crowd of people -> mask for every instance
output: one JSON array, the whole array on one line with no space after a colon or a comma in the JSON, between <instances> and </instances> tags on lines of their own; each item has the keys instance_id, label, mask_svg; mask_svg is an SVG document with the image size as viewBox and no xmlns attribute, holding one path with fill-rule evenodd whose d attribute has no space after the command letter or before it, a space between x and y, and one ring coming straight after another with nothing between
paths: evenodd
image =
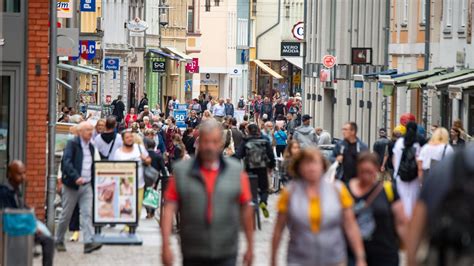
<instances>
[{"instance_id":1,"label":"crowd of people","mask_svg":"<svg viewBox=\"0 0 474 266\"><path fill-rule=\"evenodd\" d=\"M424 238L431 244L426 259L429 265L472 265L474 261L474 209L470 203L474 198L474 164L468 158L474 154L474 148L463 149L470 138L459 121L455 121L451 130L433 125L428 135L412 116L405 113L389 139L386 129L379 129L379 139L370 148L357 136L358 125L352 121L343 125L341 140L333 139L329 132L318 126L310 115L303 114L300 95L286 99L256 96L249 100L239 99L235 107L230 99L215 99L203 95L186 103L188 114L184 122L186 128L179 128L173 114L180 102L173 96L163 112L158 105L152 111L145 96L137 107L125 112L120 95L111 105L110 115L98 120L94 128L83 116L73 131L76 137L68 142L61 162L62 210L56 234L56 249L65 252L64 235L73 219L83 232L84 254L101 248L101 244L93 242L92 202L93 162L99 160L138 161L138 212L139 218L145 191L149 186L157 190L159 180L167 180L160 222L162 238L162 263L171 266L174 261L170 241L177 213L179 217L178 231L184 265L235 265L237 261L239 230L243 229L247 244L243 259L245 265L252 264L253 250L254 213L259 208L265 218L271 218L267 200L273 191L271 182L281 182L285 187L279 192L272 240L269 244L271 265L276 265L283 230L287 227L290 235L287 256L287 265L400 265L400 251L406 251L408 265L418 265L416 253ZM154 184L146 184L144 168L152 166L161 175ZM71 122L71 109L65 107L61 119ZM154 218L154 210L147 207L147 218ZM236 110L244 110L243 118L236 118ZM322 146L332 148L331 153L322 153ZM271 180L274 171L278 171L279 181Z\"/></svg>"}]
</instances>

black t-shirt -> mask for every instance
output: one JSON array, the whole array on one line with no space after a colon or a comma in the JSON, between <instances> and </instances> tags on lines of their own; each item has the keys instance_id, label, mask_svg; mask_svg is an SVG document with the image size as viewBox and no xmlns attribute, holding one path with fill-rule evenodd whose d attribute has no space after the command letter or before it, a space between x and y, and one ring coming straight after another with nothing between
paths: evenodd
<instances>
[{"instance_id":1,"label":"black t-shirt","mask_svg":"<svg viewBox=\"0 0 474 266\"><path fill-rule=\"evenodd\" d=\"M285 106L282 102L281 104L277 104L274 106L275 110L275 112L276 116L281 115L279 114L284 115L284 112Z\"/></svg>"},{"instance_id":2,"label":"black t-shirt","mask_svg":"<svg viewBox=\"0 0 474 266\"><path fill-rule=\"evenodd\" d=\"M356 176L357 172L356 171L356 162L358 153L357 152L357 142L353 142L355 143L348 143L348 145L346 149L344 149L343 154L343 171L344 181L348 183L350 179Z\"/></svg>"},{"instance_id":3,"label":"black t-shirt","mask_svg":"<svg viewBox=\"0 0 474 266\"><path fill-rule=\"evenodd\" d=\"M383 188L368 207L364 209L363 207L370 196L376 190L377 185L373 187L370 191L361 197L355 197L349 186L349 190L354 199L354 209L364 242L365 251L368 265L399 266L399 260L398 256L399 248L399 243L395 225L395 219L392 210L392 204L400 199L395 185L392 184L393 197L391 202Z\"/></svg>"}]
</instances>

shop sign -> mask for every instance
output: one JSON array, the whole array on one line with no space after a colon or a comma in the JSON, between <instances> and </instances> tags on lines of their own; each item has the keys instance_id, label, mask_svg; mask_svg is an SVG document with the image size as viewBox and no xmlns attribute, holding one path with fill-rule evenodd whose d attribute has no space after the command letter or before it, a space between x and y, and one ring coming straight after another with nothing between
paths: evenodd
<instances>
[{"instance_id":1,"label":"shop sign","mask_svg":"<svg viewBox=\"0 0 474 266\"><path fill-rule=\"evenodd\" d=\"M73 11L74 7L73 0L57 0L57 17L60 18L72 18L73 16Z\"/></svg>"},{"instance_id":2,"label":"shop sign","mask_svg":"<svg viewBox=\"0 0 474 266\"><path fill-rule=\"evenodd\" d=\"M96 10L96 0L80 0L80 11L83 12L95 12Z\"/></svg>"},{"instance_id":3,"label":"shop sign","mask_svg":"<svg viewBox=\"0 0 474 266\"><path fill-rule=\"evenodd\" d=\"M232 77L241 77L242 75L242 68L240 66L236 66L234 67L229 69L229 73L228 74Z\"/></svg>"},{"instance_id":4,"label":"shop sign","mask_svg":"<svg viewBox=\"0 0 474 266\"><path fill-rule=\"evenodd\" d=\"M281 56L300 56L301 52L301 43L297 42L282 42L281 45Z\"/></svg>"},{"instance_id":5,"label":"shop sign","mask_svg":"<svg viewBox=\"0 0 474 266\"><path fill-rule=\"evenodd\" d=\"M80 57L86 60L92 60L96 55L96 42L94 41L89 41L85 40L80 42Z\"/></svg>"},{"instance_id":6,"label":"shop sign","mask_svg":"<svg viewBox=\"0 0 474 266\"><path fill-rule=\"evenodd\" d=\"M329 69L335 66L336 62L336 57L332 55L325 55L322 60L323 66Z\"/></svg>"},{"instance_id":7,"label":"shop sign","mask_svg":"<svg viewBox=\"0 0 474 266\"><path fill-rule=\"evenodd\" d=\"M298 22L298 23L294 25L292 29L292 33L295 39L299 40L303 40L304 38L304 22Z\"/></svg>"},{"instance_id":8,"label":"shop sign","mask_svg":"<svg viewBox=\"0 0 474 266\"><path fill-rule=\"evenodd\" d=\"M199 73L199 60L198 58L194 58L193 57L192 62L186 64L185 68L187 73Z\"/></svg>"},{"instance_id":9,"label":"shop sign","mask_svg":"<svg viewBox=\"0 0 474 266\"><path fill-rule=\"evenodd\" d=\"M77 28L59 28L57 34L57 56L61 56L76 57L79 55L79 29Z\"/></svg>"},{"instance_id":10,"label":"shop sign","mask_svg":"<svg viewBox=\"0 0 474 266\"><path fill-rule=\"evenodd\" d=\"M351 63L354 65L368 64L372 64L372 48L352 48L352 51L351 56L352 54L351 60L352 58Z\"/></svg>"},{"instance_id":11,"label":"shop sign","mask_svg":"<svg viewBox=\"0 0 474 266\"><path fill-rule=\"evenodd\" d=\"M192 90L192 80L185 80L185 92L191 92Z\"/></svg>"},{"instance_id":12,"label":"shop sign","mask_svg":"<svg viewBox=\"0 0 474 266\"><path fill-rule=\"evenodd\" d=\"M104 61L104 69L107 70L111 70L115 71L119 70L119 63L120 59L118 58L105 58Z\"/></svg>"},{"instance_id":13,"label":"shop sign","mask_svg":"<svg viewBox=\"0 0 474 266\"><path fill-rule=\"evenodd\" d=\"M176 121L176 126L181 129L185 129L186 127L185 121L187 116L187 110L180 110L178 109L173 111L173 115Z\"/></svg>"},{"instance_id":14,"label":"shop sign","mask_svg":"<svg viewBox=\"0 0 474 266\"><path fill-rule=\"evenodd\" d=\"M166 72L166 59L164 58L158 58L152 61L152 72L155 72L162 73Z\"/></svg>"},{"instance_id":15,"label":"shop sign","mask_svg":"<svg viewBox=\"0 0 474 266\"><path fill-rule=\"evenodd\" d=\"M297 85L301 84L301 75L300 73L296 73L293 77L293 82L296 86Z\"/></svg>"},{"instance_id":16,"label":"shop sign","mask_svg":"<svg viewBox=\"0 0 474 266\"><path fill-rule=\"evenodd\" d=\"M135 37L143 37L145 32L148 28L148 24L144 21L142 20L138 17L137 16L134 20L130 21L127 23L127 27L130 33L130 36Z\"/></svg>"}]
</instances>

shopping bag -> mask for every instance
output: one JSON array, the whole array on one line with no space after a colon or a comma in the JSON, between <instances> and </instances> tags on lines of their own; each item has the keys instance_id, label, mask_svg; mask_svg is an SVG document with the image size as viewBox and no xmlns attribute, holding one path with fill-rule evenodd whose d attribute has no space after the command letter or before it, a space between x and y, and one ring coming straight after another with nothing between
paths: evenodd
<instances>
[{"instance_id":1,"label":"shopping bag","mask_svg":"<svg viewBox=\"0 0 474 266\"><path fill-rule=\"evenodd\" d=\"M144 206L155 209L158 208L159 204L159 195L157 191L151 187L148 187L146 191L145 192L143 203Z\"/></svg>"}]
</instances>

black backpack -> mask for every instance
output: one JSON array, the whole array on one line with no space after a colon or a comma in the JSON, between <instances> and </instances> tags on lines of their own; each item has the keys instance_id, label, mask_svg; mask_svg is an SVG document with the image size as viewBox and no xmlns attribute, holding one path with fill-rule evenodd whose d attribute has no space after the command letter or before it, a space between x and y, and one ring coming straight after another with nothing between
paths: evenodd
<instances>
[{"instance_id":1,"label":"black backpack","mask_svg":"<svg viewBox=\"0 0 474 266\"><path fill-rule=\"evenodd\" d=\"M268 141L263 139L251 139L245 143L245 156L244 160L246 168L251 170L253 169L266 168L269 161L269 158L267 154L267 149Z\"/></svg>"},{"instance_id":2,"label":"black backpack","mask_svg":"<svg viewBox=\"0 0 474 266\"><path fill-rule=\"evenodd\" d=\"M401 180L405 182L409 182L415 180L418 176L418 167L416 157L416 148L412 146L413 147L404 148L403 150L401 159L400 164L398 170L398 176L399 174Z\"/></svg>"},{"instance_id":3,"label":"black backpack","mask_svg":"<svg viewBox=\"0 0 474 266\"><path fill-rule=\"evenodd\" d=\"M242 99L241 98L238 102L238 108L244 108L244 100Z\"/></svg>"},{"instance_id":4,"label":"black backpack","mask_svg":"<svg viewBox=\"0 0 474 266\"><path fill-rule=\"evenodd\" d=\"M451 178L452 182L449 189L436 210L429 227L432 246L436 247L441 252L448 250L453 250L461 254L474 254L474 172L468 170L466 164L467 159L464 152L461 151L454 155L452 167L452 176L447 176L444 178Z\"/></svg>"}]
</instances>

